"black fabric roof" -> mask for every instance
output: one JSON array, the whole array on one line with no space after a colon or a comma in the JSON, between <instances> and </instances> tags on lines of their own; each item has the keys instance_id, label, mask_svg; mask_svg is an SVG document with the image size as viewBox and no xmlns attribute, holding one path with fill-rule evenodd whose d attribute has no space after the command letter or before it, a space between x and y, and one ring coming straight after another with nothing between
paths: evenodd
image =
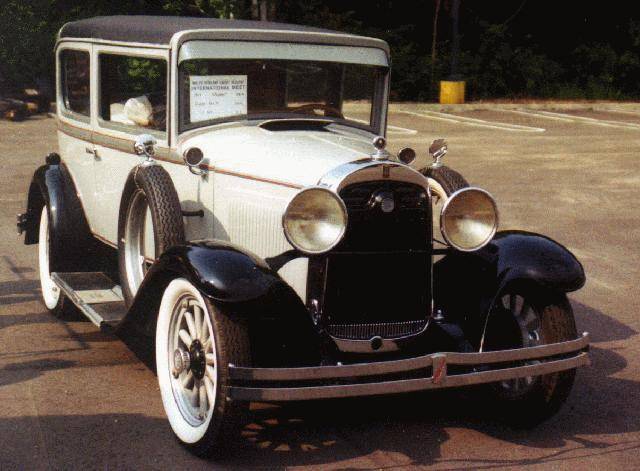
<instances>
[{"instance_id":1,"label":"black fabric roof","mask_svg":"<svg viewBox=\"0 0 640 471\"><path fill-rule=\"evenodd\" d=\"M334 31L305 26L281 23L256 21L219 19L191 17L121 15L123 16L106 16L90 18L68 23L64 25L59 34L60 38L91 38L107 40L159 44L168 44L175 33L186 30L208 29L267 30L274 30L299 32L340 33Z\"/></svg>"}]
</instances>

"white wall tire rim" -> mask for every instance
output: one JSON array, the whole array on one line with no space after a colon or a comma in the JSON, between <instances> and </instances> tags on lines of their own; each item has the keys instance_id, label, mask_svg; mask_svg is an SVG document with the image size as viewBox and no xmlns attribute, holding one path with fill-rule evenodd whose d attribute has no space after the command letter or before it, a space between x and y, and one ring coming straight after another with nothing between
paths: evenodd
<instances>
[{"instance_id":1,"label":"white wall tire rim","mask_svg":"<svg viewBox=\"0 0 640 471\"><path fill-rule=\"evenodd\" d=\"M211 318L204 300L198 290L185 279L176 279L171 282L164 292L159 312L156 334L156 360L158 379L164 407L172 429L180 440L190 444L198 442L206 433L213 417L218 398L218 366L216 347ZM206 364L204 375L200 378L190 369L181 372L177 378L172 374L175 367L173 358L176 348L190 347L196 338L205 346Z\"/></svg>"},{"instance_id":2,"label":"white wall tire rim","mask_svg":"<svg viewBox=\"0 0 640 471\"><path fill-rule=\"evenodd\" d=\"M55 309L59 302L60 298L60 291L58 287L51 278L50 273L50 255L49 257L50 243L48 209L45 204L42 210L40 219L38 257L39 255L39 271L42 294L45 305L50 310Z\"/></svg>"},{"instance_id":3,"label":"white wall tire rim","mask_svg":"<svg viewBox=\"0 0 640 471\"><path fill-rule=\"evenodd\" d=\"M147 272L150 265L149 257L146 253L146 244L153 244L153 233L147 233L148 225L150 217L148 201L144 193L138 190L134 195L127 211L124 239L125 263L128 287L132 295L136 294ZM147 240L150 236L152 240Z\"/></svg>"},{"instance_id":4,"label":"white wall tire rim","mask_svg":"<svg viewBox=\"0 0 640 471\"><path fill-rule=\"evenodd\" d=\"M432 178L428 178L428 183L433 197L435 197L440 200L435 202L442 204L448 199L446 192L442 186L436 180Z\"/></svg>"}]
</instances>

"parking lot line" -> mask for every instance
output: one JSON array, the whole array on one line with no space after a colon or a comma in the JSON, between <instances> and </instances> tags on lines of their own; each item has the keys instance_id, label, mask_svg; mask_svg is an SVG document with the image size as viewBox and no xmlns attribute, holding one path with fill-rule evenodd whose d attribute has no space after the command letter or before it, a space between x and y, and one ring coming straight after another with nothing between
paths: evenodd
<instances>
[{"instance_id":1,"label":"parking lot line","mask_svg":"<svg viewBox=\"0 0 640 471\"><path fill-rule=\"evenodd\" d=\"M640 116L640 111L634 111L624 110L613 108L603 108L602 111L606 111L607 112L623 114L636 116Z\"/></svg>"},{"instance_id":2,"label":"parking lot line","mask_svg":"<svg viewBox=\"0 0 640 471\"><path fill-rule=\"evenodd\" d=\"M402 110L396 111L398 112L425 118L439 120L458 124L462 124L470 126L486 128L512 132L532 132L536 133L545 132L545 128L526 126L508 123L495 122L445 113L433 111L425 111L417 112Z\"/></svg>"},{"instance_id":3,"label":"parking lot line","mask_svg":"<svg viewBox=\"0 0 640 471\"><path fill-rule=\"evenodd\" d=\"M606 127L620 128L625 129L640 130L640 124L628 123L619 121L605 120L574 115L540 110L504 110L504 111L531 116L559 121L594 125Z\"/></svg>"},{"instance_id":4,"label":"parking lot line","mask_svg":"<svg viewBox=\"0 0 640 471\"><path fill-rule=\"evenodd\" d=\"M418 134L418 131L413 129L407 128L391 125L387 125L388 132L391 134L412 135Z\"/></svg>"}]
</instances>

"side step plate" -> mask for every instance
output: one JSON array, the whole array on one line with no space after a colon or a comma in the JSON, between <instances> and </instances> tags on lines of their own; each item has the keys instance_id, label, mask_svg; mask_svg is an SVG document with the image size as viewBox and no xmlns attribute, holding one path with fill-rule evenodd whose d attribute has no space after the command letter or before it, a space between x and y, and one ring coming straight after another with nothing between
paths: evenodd
<instances>
[{"instance_id":1,"label":"side step plate","mask_svg":"<svg viewBox=\"0 0 640 471\"><path fill-rule=\"evenodd\" d=\"M55 272L50 275L53 281L60 289L90 321L100 328L112 328L118 325L125 316L127 312L120 288L116 283L103 272L95 272L59 273Z\"/></svg>"}]
</instances>

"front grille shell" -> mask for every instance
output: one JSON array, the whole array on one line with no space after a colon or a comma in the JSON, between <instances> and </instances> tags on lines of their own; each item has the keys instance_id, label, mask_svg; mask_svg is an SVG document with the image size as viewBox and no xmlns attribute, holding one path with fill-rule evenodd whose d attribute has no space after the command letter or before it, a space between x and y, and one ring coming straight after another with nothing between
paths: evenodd
<instances>
[{"instance_id":1,"label":"front grille shell","mask_svg":"<svg viewBox=\"0 0 640 471\"><path fill-rule=\"evenodd\" d=\"M418 334L425 328L431 303L431 205L427 190L416 183L393 181L371 181L355 183L342 189L340 194L347 208L349 221L344 239L335 249L309 266L314 280L324 285L321 298L323 324L329 334L337 338L355 340L367 340L378 335L386 340ZM393 195L395 206L391 212L385 212L375 200L375 194Z\"/></svg>"}]
</instances>

